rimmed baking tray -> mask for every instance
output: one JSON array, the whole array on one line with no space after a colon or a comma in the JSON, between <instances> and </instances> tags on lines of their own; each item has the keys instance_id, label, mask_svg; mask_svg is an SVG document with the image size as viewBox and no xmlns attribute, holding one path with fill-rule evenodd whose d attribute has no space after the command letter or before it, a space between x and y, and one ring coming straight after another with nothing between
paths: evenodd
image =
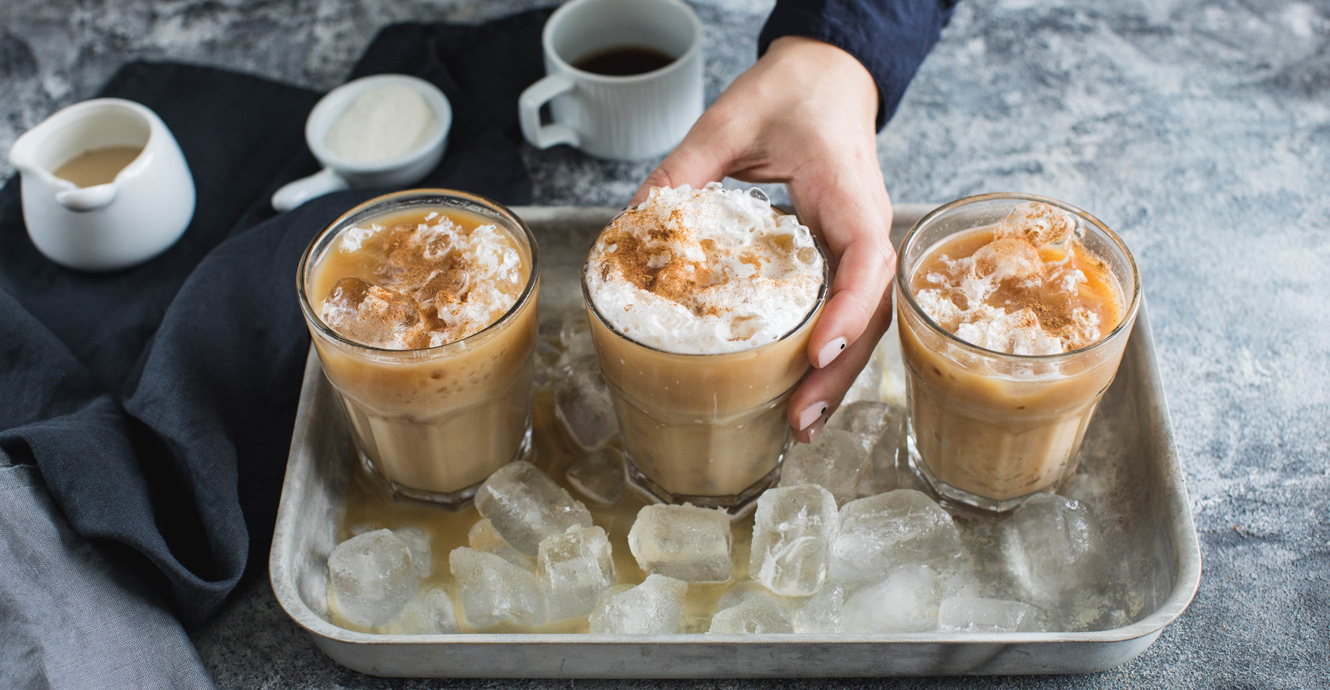
<instances>
[{"instance_id":1,"label":"rimmed baking tray","mask_svg":"<svg viewBox=\"0 0 1330 690\"><path fill-rule=\"evenodd\" d=\"M312 350L308 360L270 557L270 578L278 602L330 658L347 667L373 675L411 677L680 677L826 677L908 675L1084 673L1110 669L1140 655L1189 604L1199 583L1201 559L1182 471L1178 464L1146 307L1142 306L1117 377L1087 433L1080 470L1095 487L1097 516L1117 548L1115 575L1133 602L1130 619L1113 628L1083 632L980 634L909 633L882 635L819 634L614 636L582 634L518 634L388 635L354 631L331 623L326 604L327 558L335 544L352 474L358 471L336 401ZM580 307L579 271L587 248L618 209L591 207L515 207L538 237L542 260L542 321ZM892 239L896 240L932 206L896 205Z\"/></svg>"}]
</instances>

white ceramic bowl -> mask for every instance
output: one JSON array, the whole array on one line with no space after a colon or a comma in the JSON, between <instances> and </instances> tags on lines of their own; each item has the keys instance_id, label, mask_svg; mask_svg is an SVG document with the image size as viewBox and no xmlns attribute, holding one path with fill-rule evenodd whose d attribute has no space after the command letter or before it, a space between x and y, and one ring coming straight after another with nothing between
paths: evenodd
<instances>
[{"instance_id":1,"label":"white ceramic bowl","mask_svg":"<svg viewBox=\"0 0 1330 690\"><path fill-rule=\"evenodd\" d=\"M326 94L315 106L307 119L305 131L307 144L324 169L314 175L294 181L282 187L272 196L272 206L279 211L288 211L312 198L350 187L406 187L422 179L438 164L444 154L452 121L452 111L449 101L439 89L425 80L406 75L387 74L364 77L347 83ZM435 128L422 144L412 151L390 158L370 162L349 160L338 155L327 146L328 133L336 121L359 96L369 90L392 84L403 85L416 91L435 112Z\"/></svg>"}]
</instances>

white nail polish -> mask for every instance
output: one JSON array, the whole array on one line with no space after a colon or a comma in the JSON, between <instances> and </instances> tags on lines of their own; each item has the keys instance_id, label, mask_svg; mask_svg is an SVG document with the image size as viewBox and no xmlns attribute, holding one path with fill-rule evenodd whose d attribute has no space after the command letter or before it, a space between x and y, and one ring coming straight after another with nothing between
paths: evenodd
<instances>
[{"instance_id":1,"label":"white nail polish","mask_svg":"<svg viewBox=\"0 0 1330 690\"><path fill-rule=\"evenodd\" d=\"M820 401L811 404L807 406L800 412L798 420L798 429L802 430L807 428L816 421L824 414L827 407L826 402Z\"/></svg>"},{"instance_id":2,"label":"white nail polish","mask_svg":"<svg viewBox=\"0 0 1330 690\"><path fill-rule=\"evenodd\" d=\"M846 347L847 341L845 337L838 337L828 342L819 350L817 368L823 368L830 364Z\"/></svg>"}]
</instances>

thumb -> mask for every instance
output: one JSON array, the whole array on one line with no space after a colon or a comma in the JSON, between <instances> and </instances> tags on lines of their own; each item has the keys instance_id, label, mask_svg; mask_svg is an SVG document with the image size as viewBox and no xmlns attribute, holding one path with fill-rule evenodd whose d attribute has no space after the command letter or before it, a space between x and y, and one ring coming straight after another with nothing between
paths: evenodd
<instances>
[{"instance_id":1,"label":"thumb","mask_svg":"<svg viewBox=\"0 0 1330 690\"><path fill-rule=\"evenodd\" d=\"M636 206L646 199L652 187L676 187L686 184L694 188L699 188L712 181L720 181L727 171L726 167L729 162L719 154L728 147L714 145L706 141L707 137L700 135L695 128L647 177L629 203L629 207Z\"/></svg>"}]
</instances>

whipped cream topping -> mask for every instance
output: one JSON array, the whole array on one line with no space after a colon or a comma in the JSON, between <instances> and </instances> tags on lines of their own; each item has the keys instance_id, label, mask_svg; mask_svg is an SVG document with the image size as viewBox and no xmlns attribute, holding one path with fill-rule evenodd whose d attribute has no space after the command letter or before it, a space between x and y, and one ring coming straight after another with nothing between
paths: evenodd
<instances>
[{"instance_id":1,"label":"whipped cream topping","mask_svg":"<svg viewBox=\"0 0 1330 690\"><path fill-rule=\"evenodd\" d=\"M333 251L360 257L358 274L339 279L320 308L323 321L342 335L363 344L389 349L416 349L439 346L471 336L498 320L515 304L524 286L522 257L510 238L494 225L480 225L469 230L441 213L431 212L417 222L369 223L342 230Z\"/></svg>"},{"instance_id":2,"label":"whipped cream topping","mask_svg":"<svg viewBox=\"0 0 1330 690\"><path fill-rule=\"evenodd\" d=\"M707 354L735 352L775 342L799 325L816 305L823 276L823 259L809 230L793 216L779 214L764 197L710 183L704 188L654 188L644 203L621 214L603 231L590 252L586 269L587 288L598 313L621 333L635 341L662 350L684 354Z\"/></svg>"},{"instance_id":3,"label":"whipped cream topping","mask_svg":"<svg viewBox=\"0 0 1330 690\"><path fill-rule=\"evenodd\" d=\"M970 344L993 351L1026 356L1056 354L1085 347L1097 341L1120 320L1121 301L1115 280L1104 263L1077 241L1077 223L1073 214L1044 203L1028 202L1020 205L992 229L992 238L967 256L952 256L947 241L921 264L922 280L914 280L915 298L922 310L942 328ZM1093 290L1087 271L1095 274L1095 285L1107 288L1108 295Z\"/></svg>"}]
</instances>

